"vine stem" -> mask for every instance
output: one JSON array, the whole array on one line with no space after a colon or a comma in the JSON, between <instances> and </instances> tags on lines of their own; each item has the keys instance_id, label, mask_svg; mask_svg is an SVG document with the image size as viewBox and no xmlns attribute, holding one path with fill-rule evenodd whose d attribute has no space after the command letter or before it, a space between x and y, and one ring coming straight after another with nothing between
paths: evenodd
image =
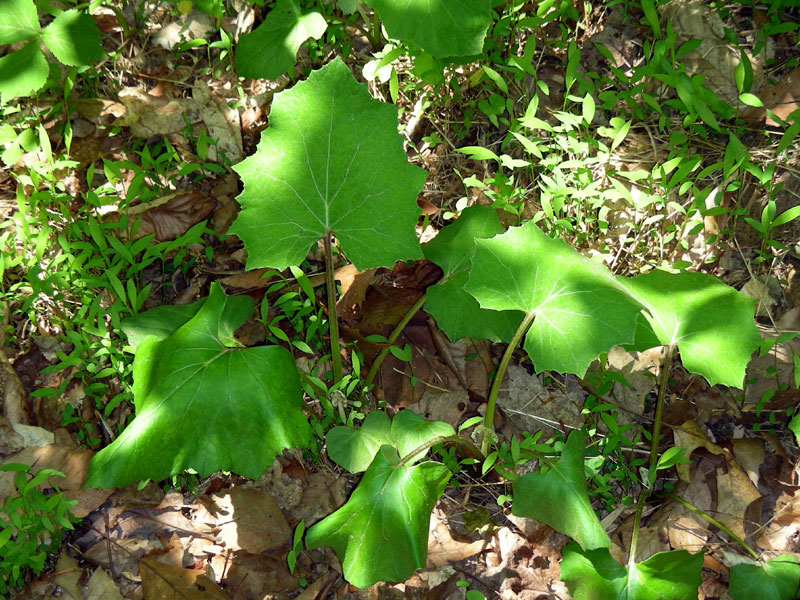
<instances>
[{"instance_id":1,"label":"vine stem","mask_svg":"<svg viewBox=\"0 0 800 600\"><path fill-rule=\"evenodd\" d=\"M489 397L487 402L481 441L481 455L487 456L489 449L492 440L493 430L493 420L496 403L500 388L503 378L514 352L523 336L535 318L535 311L531 311L525 315L523 320L514 334L505 351L497 368L490 391Z\"/></svg>"},{"instance_id":2,"label":"vine stem","mask_svg":"<svg viewBox=\"0 0 800 600\"><path fill-rule=\"evenodd\" d=\"M362 401L366 391L376 376L384 359L389 352L391 347L410 320L422 307L426 301L426 296L424 293L411 307L404 315L394 328L387 339L387 345L379 352L365 378L361 389L360 398Z\"/></svg>"},{"instance_id":3,"label":"vine stem","mask_svg":"<svg viewBox=\"0 0 800 600\"><path fill-rule=\"evenodd\" d=\"M645 503L651 493L655 480L655 476L658 457L658 452L660 437L660 432L666 393L675 346L671 343L667 348L659 379L659 386L655 416L651 436L651 447L648 468L648 479L639 496L635 510L628 562L628 570L634 569L635 558L641 519Z\"/></svg>"},{"instance_id":4,"label":"vine stem","mask_svg":"<svg viewBox=\"0 0 800 600\"><path fill-rule=\"evenodd\" d=\"M326 269L326 282L328 306L328 314L332 367L334 384L338 383L342 378L342 369L341 354L338 323L338 317L336 309L336 286L334 276L334 271L332 249L332 232L328 232L324 237L324 249Z\"/></svg>"}]
</instances>

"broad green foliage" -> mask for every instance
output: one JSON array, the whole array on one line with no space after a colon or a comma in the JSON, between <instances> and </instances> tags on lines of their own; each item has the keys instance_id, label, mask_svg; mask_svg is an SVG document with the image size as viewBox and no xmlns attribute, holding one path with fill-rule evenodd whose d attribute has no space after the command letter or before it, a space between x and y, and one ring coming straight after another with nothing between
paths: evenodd
<instances>
[{"instance_id":1,"label":"broad green foliage","mask_svg":"<svg viewBox=\"0 0 800 600\"><path fill-rule=\"evenodd\" d=\"M329 457L352 474L366 470L382 445L390 445L397 450L401 458L419 446L437 437L455 435L455 431L449 424L439 421L429 421L409 410L401 410L391 421L384 411L373 411L366 418L359 430L350 427L340 426L332 428L326 436L326 444ZM409 460L413 461L421 459L426 452L421 452Z\"/></svg>"},{"instance_id":2,"label":"broad green foliage","mask_svg":"<svg viewBox=\"0 0 800 600\"><path fill-rule=\"evenodd\" d=\"M43 32L43 41L59 61L66 65L73 66L87 65L103 58L104 54L99 37L99 31L94 21L88 14L73 9L60 13Z\"/></svg>"},{"instance_id":3,"label":"broad green foliage","mask_svg":"<svg viewBox=\"0 0 800 600\"><path fill-rule=\"evenodd\" d=\"M297 51L302 43L310 38L319 39L327 28L327 22L319 12L302 13L297 0L279 0L267 16L262 24L250 33L242 35L237 46L236 54L237 74L244 77L275 79L286 72L295 64Z\"/></svg>"},{"instance_id":4,"label":"broad green foliage","mask_svg":"<svg viewBox=\"0 0 800 600\"><path fill-rule=\"evenodd\" d=\"M583 551L574 542L564 547L561 568L561 577L576 600L697 600L698 588L702 581L703 552L692 554L682 550L657 553L641 563L637 563L631 571L617 563L605 549Z\"/></svg>"},{"instance_id":5,"label":"broad green foliage","mask_svg":"<svg viewBox=\"0 0 800 600\"><path fill-rule=\"evenodd\" d=\"M430 513L443 492L450 477L450 471L440 463L428 461L412 466L399 464L400 458L394 448L384 445L377 453L358 486L344 506L309 529L306 540L307 547L331 546L341 560L344 577L353 585L362 588L379 581L403 581L426 564Z\"/></svg>"},{"instance_id":6,"label":"broad green foliage","mask_svg":"<svg viewBox=\"0 0 800 600\"><path fill-rule=\"evenodd\" d=\"M0 7L0 44L9 44L30 39L38 35L40 31L36 6L32 0L5 0Z\"/></svg>"},{"instance_id":7,"label":"broad green foliage","mask_svg":"<svg viewBox=\"0 0 800 600\"><path fill-rule=\"evenodd\" d=\"M762 567L750 564L741 564L733 565L730 570L730 579L729 592L733 600L748 600L756 598L760 600L794 600L800 593L800 566L794 556L784 555L767 562L762 563Z\"/></svg>"},{"instance_id":8,"label":"broad green foliage","mask_svg":"<svg viewBox=\"0 0 800 600\"><path fill-rule=\"evenodd\" d=\"M713 385L718 383L741 388L749 357L761 340L753 320L754 302L711 275L684 272L672 274L657 270L631 279L623 278L618 279L646 309L645 315L655 337L637 335L640 350L659 345L674 345L679 349L684 367L691 372L701 374Z\"/></svg>"},{"instance_id":9,"label":"broad green foliage","mask_svg":"<svg viewBox=\"0 0 800 600\"><path fill-rule=\"evenodd\" d=\"M118 487L147 478L159 480L192 468L202 476L220 470L229 470L256 479L270 466L276 454L286 448L306 446L310 438L310 428L302 413L302 394L293 358L286 350L275 346L242 349L233 347L233 332L252 314L253 302L249 297L227 297L218 284L214 284L202 307L194 316L164 339L149 337L138 345L133 368L136 415L133 421L113 443L102 450L92 459L87 487Z\"/></svg>"},{"instance_id":10,"label":"broad green foliage","mask_svg":"<svg viewBox=\"0 0 800 600\"><path fill-rule=\"evenodd\" d=\"M40 47L40 41L44 43L58 60L69 66L87 65L94 61L102 59L104 55L97 26L91 16L76 9L61 12L42 32L33 0L3 0L0 4L0 44L32 40L21 49L0 58L0 92L4 101L14 97L30 95L45 84L49 72L45 56Z\"/></svg>"},{"instance_id":11,"label":"broad green foliage","mask_svg":"<svg viewBox=\"0 0 800 600\"><path fill-rule=\"evenodd\" d=\"M491 4L490 0L366 0L377 12L381 18L388 34L391 38L413 42L422 49L437 57L465 56L478 54L482 51L484 38L492 21Z\"/></svg>"},{"instance_id":12,"label":"broad green foliage","mask_svg":"<svg viewBox=\"0 0 800 600\"><path fill-rule=\"evenodd\" d=\"M540 472L528 473L514 483L512 513L518 516L536 519L573 538L585 549L605 548L610 546L610 541L591 506L583 464L584 460L583 433L574 430L570 435L559 460L553 462L552 468L545 473Z\"/></svg>"},{"instance_id":13,"label":"broad green foliage","mask_svg":"<svg viewBox=\"0 0 800 600\"><path fill-rule=\"evenodd\" d=\"M129 346L135 350L149 336L153 336L162 341L187 322L198 312L205 302L205 297L197 301L187 305L162 305L146 311L122 322L120 327L127 337Z\"/></svg>"},{"instance_id":14,"label":"broad green foliage","mask_svg":"<svg viewBox=\"0 0 800 600\"><path fill-rule=\"evenodd\" d=\"M476 298L483 308L498 310L516 310L535 314L535 319L526 336L524 347L537 370L553 370L583 375L591 362L602 352L616 345L632 342L640 307L604 267L582 256L561 240L548 237L530 221L489 240L477 240L471 273L464 289Z\"/></svg>"},{"instance_id":15,"label":"broad green foliage","mask_svg":"<svg viewBox=\"0 0 800 600\"><path fill-rule=\"evenodd\" d=\"M496 342L508 342L524 316L519 311L499 311L482 309L476 300L464 291L463 287L468 278L475 247L475 239L491 238L504 230L495 211L487 206L476 205L463 211L458 220L442 229L434 239L422 246L425 257L441 267L445 275L437 285L429 287L426 292L425 310L435 318L439 327L453 340L469 337L480 339L489 339Z\"/></svg>"},{"instance_id":16,"label":"broad green foliage","mask_svg":"<svg viewBox=\"0 0 800 600\"><path fill-rule=\"evenodd\" d=\"M19 50L0 58L0 95L4 101L10 98L30 95L45 85L49 71L47 61L39 46L39 42L36 40L28 43Z\"/></svg>"},{"instance_id":17,"label":"broad green foliage","mask_svg":"<svg viewBox=\"0 0 800 600\"><path fill-rule=\"evenodd\" d=\"M313 243L331 232L335 234L342 250L359 270L381 266L392 266L397 260L422 258L414 228L419 211L415 200L427 176L425 171L408 163L397 128L397 111L395 107L372 99L365 86L357 83L344 63L337 59L311 74L307 80L275 96L269 118L270 126L263 134L256 153L234 167L244 180L244 190L238 199L243 208L230 230L243 240L248 251L248 268L269 267L282 268L302 263Z\"/></svg>"},{"instance_id":18,"label":"broad green foliage","mask_svg":"<svg viewBox=\"0 0 800 600\"><path fill-rule=\"evenodd\" d=\"M526 336L524 347L537 370L552 370L583 375L593 359L616 344L641 350L660 345L674 344L680 351L686 369L704 376L713 384L742 385L746 364L760 340L753 320L754 303L712 276L685 272L673 274L657 271L631 278L613 277L605 267L584 257L560 240L548 237L530 221L491 239L477 239L469 279L463 288L486 309L523 311L535 318Z\"/></svg>"}]
</instances>

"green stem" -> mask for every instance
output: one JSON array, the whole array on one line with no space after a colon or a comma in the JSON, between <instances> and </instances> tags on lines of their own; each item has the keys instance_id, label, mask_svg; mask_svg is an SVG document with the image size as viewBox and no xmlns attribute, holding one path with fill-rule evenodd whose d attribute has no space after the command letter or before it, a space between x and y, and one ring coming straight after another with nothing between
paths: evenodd
<instances>
[{"instance_id":1,"label":"green stem","mask_svg":"<svg viewBox=\"0 0 800 600\"><path fill-rule=\"evenodd\" d=\"M328 314L333 380L334 385L342 380L342 367L338 323L338 318L336 308L336 286L334 276L334 270L332 250L332 233L328 232L324 237L324 248L326 268L326 280L328 307Z\"/></svg>"},{"instance_id":2,"label":"green stem","mask_svg":"<svg viewBox=\"0 0 800 600\"><path fill-rule=\"evenodd\" d=\"M692 505L674 494L664 492L663 495L668 498L679 503L686 508L699 516L718 528L726 534L734 541L742 546L751 556L760 561L760 557L747 543L734 533L727 527L710 516L700 509Z\"/></svg>"},{"instance_id":3,"label":"green stem","mask_svg":"<svg viewBox=\"0 0 800 600\"><path fill-rule=\"evenodd\" d=\"M659 380L659 388L655 415L651 437L651 446L648 470L648 480L644 486L638 498L635 512L629 553L628 568L632 569L635 563L635 558L641 519L645 503L651 493L654 484L658 455L660 432L666 393L674 350L674 345L668 345Z\"/></svg>"},{"instance_id":4,"label":"green stem","mask_svg":"<svg viewBox=\"0 0 800 600\"><path fill-rule=\"evenodd\" d=\"M514 334L503 355L497 368L490 392L486 407L486 411L483 428L481 446L481 455L488 455L493 429L493 420L496 402L505 372L516 348L535 317L535 312L531 310L525 317Z\"/></svg>"},{"instance_id":5,"label":"green stem","mask_svg":"<svg viewBox=\"0 0 800 600\"><path fill-rule=\"evenodd\" d=\"M374 360L370 369L363 382L360 397L362 401L367 389L371 384L375 377L391 347L410 320L422 307L425 303L426 299L426 295L424 293L404 315L394 328L387 340L387 344L379 353Z\"/></svg>"},{"instance_id":6,"label":"green stem","mask_svg":"<svg viewBox=\"0 0 800 600\"><path fill-rule=\"evenodd\" d=\"M415 456L421 452L425 451L439 443L452 442L466 446L470 451L479 456L480 456L478 448L470 441L458 435L453 435L451 436L438 436L420 445L402 457L397 466L401 467L405 465Z\"/></svg>"}]
</instances>

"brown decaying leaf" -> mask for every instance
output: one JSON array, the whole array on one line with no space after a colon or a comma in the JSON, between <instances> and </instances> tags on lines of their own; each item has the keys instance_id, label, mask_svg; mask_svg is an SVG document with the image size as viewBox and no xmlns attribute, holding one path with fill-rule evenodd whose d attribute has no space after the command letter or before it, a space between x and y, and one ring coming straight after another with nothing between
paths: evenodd
<instances>
[{"instance_id":1,"label":"brown decaying leaf","mask_svg":"<svg viewBox=\"0 0 800 600\"><path fill-rule=\"evenodd\" d=\"M442 514L438 511L434 511L430 523L430 529L428 541L428 567L442 567L452 563L457 562L474 555L486 549L488 543L481 539L474 540L470 539L464 540L454 538Z\"/></svg>"},{"instance_id":2,"label":"brown decaying leaf","mask_svg":"<svg viewBox=\"0 0 800 600\"><path fill-rule=\"evenodd\" d=\"M216 510L216 524L220 529L217 539L225 544L225 547L235 551L241 549L257 554L282 545L290 539L292 531L284 516L275 502L270 496L260 490L235 487L222 494L211 496Z\"/></svg>"},{"instance_id":3,"label":"brown decaying leaf","mask_svg":"<svg viewBox=\"0 0 800 600\"><path fill-rule=\"evenodd\" d=\"M768 109L784 121L789 115L800 107L800 67L796 67L775 84L761 89L757 94L764 105L763 107L749 107L742 112L742 117L754 126L758 126L762 121L769 126L780 126L775 120L768 116L766 110Z\"/></svg>"},{"instance_id":4,"label":"brown decaying leaf","mask_svg":"<svg viewBox=\"0 0 800 600\"><path fill-rule=\"evenodd\" d=\"M49 485L56 485L67 498L78 501L77 505L73 506L71 510L79 518L83 518L98 507L112 494L114 490L84 490L88 465L95 452L75 447L70 447L50 444L42 447L28 447L4 460L2 464L13 463L19 463L35 467L36 472L43 469L55 469L64 474L65 478L54 478L49 481ZM7 478L11 475L13 486L14 473L4 472L0 474L0 490L7 490L8 483Z\"/></svg>"},{"instance_id":5,"label":"brown decaying leaf","mask_svg":"<svg viewBox=\"0 0 800 600\"><path fill-rule=\"evenodd\" d=\"M139 562L144 600L228 600L229 598L219 586L207 577L202 570L184 569L168 565L143 557Z\"/></svg>"},{"instance_id":6,"label":"brown decaying leaf","mask_svg":"<svg viewBox=\"0 0 800 600\"><path fill-rule=\"evenodd\" d=\"M125 210L124 215L128 217L129 228L140 218L141 224L131 238L138 239L154 233L154 241L161 242L175 239L184 233L192 226L206 219L211 213L215 206L215 202L211 197L196 191L183 194L171 194L143 204L136 205ZM109 214L103 219L107 222L117 222L124 213L114 212Z\"/></svg>"}]
</instances>

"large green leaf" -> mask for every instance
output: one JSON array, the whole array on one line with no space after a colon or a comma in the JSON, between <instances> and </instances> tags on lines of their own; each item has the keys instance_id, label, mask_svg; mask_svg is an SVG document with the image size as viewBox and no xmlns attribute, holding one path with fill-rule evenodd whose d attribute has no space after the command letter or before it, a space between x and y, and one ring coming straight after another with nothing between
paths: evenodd
<instances>
[{"instance_id":1,"label":"large green leaf","mask_svg":"<svg viewBox=\"0 0 800 600\"><path fill-rule=\"evenodd\" d=\"M800 596L800 566L794 556L784 555L764 563L762 567L750 564L741 564L733 565L730 570L730 577L729 592L733 600L750 600L756 598L760 600L794 600Z\"/></svg>"},{"instance_id":2,"label":"large green leaf","mask_svg":"<svg viewBox=\"0 0 800 600\"><path fill-rule=\"evenodd\" d=\"M408 162L397 129L397 111L394 106L371 99L365 86L357 83L345 64L337 58L294 87L275 96L269 118L270 126L263 134L256 153L234 167L244 180L244 190L238 199L243 208L230 230L243 240L248 253L247 268L269 267L282 268L301 263L311 246L328 233L334 232L342 249L359 270L382 266L392 266L396 261L422 257L414 230L419 211L416 200L428 173Z\"/></svg>"},{"instance_id":3,"label":"large green leaf","mask_svg":"<svg viewBox=\"0 0 800 600\"><path fill-rule=\"evenodd\" d=\"M236 58L237 74L242 77L275 79L285 73L295 64L297 50L308 38L319 39L325 32L328 26L325 18L318 12L302 13L297 0L279 0L264 20L254 31L241 36L236 49Z\"/></svg>"},{"instance_id":4,"label":"large green leaf","mask_svg":"<svg viewBox=\"0 0 800 600\"><path fill-rule=\"evenodd\" d=\"M656 345L674 345L679 349L684 367L690 371L704 376L713 385L718 383L741 388L749 359L760 343L760 337L754 322L754 302L712 276L704 274L684 272L673 274L658 270L630 279L618 279L646 309L645 318L659 344L652 344L637 340L639 350Z\"/></svg>"},{"instance_id":5,"label":"large green leaf","mask_svg":"<svg viewBox=\"0 0 800 600\"><path fill-rule=\"evenodd\" d=\"M33 0L1 0L0 5L0 45L13 43L30 39L37 36L40 32L40 26L38 21L37 10Z\"/></svg>"},{"instance_id":6,"label":"large green leaf","mask_svg":"<svg viewBox=\"0 0 800 600\"><path fill-rule=\"evenodd\" d=\"M141 343L149 336L154 336L161 341L173 333L191 319L200 309L205 301L204 297L195 302L183 305L164 305L150 309L122 322L121 329L126 334L129 346L136 350ZM223 315L223 322L227 319Z\"/></svg>"},{"instance_id":7,"label":"large green leaf","mask_svg":"<svg viewBox=\"0 0 800 600\"><path fill-rule=\"evenodd\" d=\"M47 61L40 47L38 39L28 43L21 49L0 58L0 94L5 101L11 98L28 96L42 87L46 83L49 72Z\"/></svg>"},{"instance_id":8,"label":"large green leaf","mask_svg":"<svg viewBox=\"0 0 800 600\"><path fill-rule=\"evenodd\" d=\"M148 478L160 480L191 467L203 476L219 470L229 470L255 479L269 468L276 454L286 448L307 446L310 438L310 428L302 413L302 393L293 358L286 350L275 346L242 349L233 347L232 332L252 314L253 302L248 296L228 297L216 283L198 313L164 340L149 336L138 346L133 368L136 415L133 421L113 443L102 450L92 459L87 487L117 487Z\"/></svg>"},{"instance_id":9,"label":"large green leaf","mask_svg":"<svg viewBox=\"0 0 800 600\"><path fill-rule=\"evenodd\" d=\"M45 29L42 38L44 42L58 60L66 65L75 66L88 65L103 58L105 54L100 41L100 33L94 20L87 14L76 9L72 9L60 13Z\"/></svg>"},{"instance_id":10,"label":"large green leaf","mask_svg":"<svg viewBox=\"0 0 800 600\"><path fill-rule=\"evenodd\" d=\"M468 278L475 247L475 240L489 238L501 233L503 228L495 210L487 206L476 205L463 211L458 220L442 229L434 239L423 245L423 253L427 258L441 267L445 274L438 284L427 288L425 310L435 318L439 326L452 341L467 337L491 340L497 342L508 342L521 322L524 315L518 311L498 311L481 308L477 301L462 289Z\"/></svg>"},{"instance_id":11,"label":"large green leaf","mask_svg":"<svg viewBox=\"0 0 800 600\"><path fill-rule=\"evenodd\" d=\"M364 471L369 467L378 451L384 445L389 445L395 448L402 457L421 445L437 437L454 435L455 431L449 424L439 421L429 421L409 410L401 410L391 422L388 416L383 411L373 411L366 418L358 430L351 427L339 426L332 428L326 436L326 446L329 457L338 464L352 473ZM409 460L412 463L422 458L425 453L421 452Z\"/></svg>"},{"instance_id":12,"label":"large green leaf","mask_svg":"<svg viewBox=\"0 0 800 600\"><path fill-rule=\"evenodd\" d=\"M428 461L413 466L401 465L397 451L389 446L382 446L348 501L344 506L309 529L306 539L307 547L331 546L341 560L344 577L353 585L362 588L379 581L403 581L426 564L428 531L431 511L443 492L450 477L450 471L440 463Z\"/></svg>"},{"instance_id":13,"label":"large green leaf","mask_svg":"<svg viewBox=\"0 0 800 600\"><path fill-rule=\"evenodd\" d=\"M698 588L702 581L703 552L691 554L683 550L661 552L640 563L635 564L631 571L617 563L606 549L582 551L573 541L564 548L561 566L561 577L576 600L697 600Z\"/></svg>"},{"instance_id":14,"label":"large green leaf","mask_svg":"<svg viewBox=\"0 0 800 600\"><path fill-rule=\"evenodd\" d=\"M569 436L561 456L546 473L538 472L529 473L523 476L514 483L512 513L518 516L536 519L573 538L585 549L604 548L610 546L610 541L590 503L584 468L584 457L583 434L575 430Z\"/></svg>"},{"instance_id":15,"label":"large green leaf","mask_svg":"<svg viewBox=\"0 0 800 600\"><path fill-rule=\"evenodd\" d=\"M480 54L483 48L483 41L492 19L491 0L366 0L378 13L389 36L402 41L411 41L424 50L438 57L464 56Z\"/></svg>"},{"instance_id":16,"label":"large green leaf","mask_svg":"<svg viewBox=\"0 0 800 600\"><path fill-rule=\"evenodd\" d=\"M516 310L535 314L535 319L526 336L524 347L538 371L552 370L583 375L592 361L613 346L632 342L641 307L602 265L582 256L561 240L550 238L529 221L489 240L478 239L471 272L464 289L478 300L481 307L496 310Z\"/></svg>"}]
</instances>

